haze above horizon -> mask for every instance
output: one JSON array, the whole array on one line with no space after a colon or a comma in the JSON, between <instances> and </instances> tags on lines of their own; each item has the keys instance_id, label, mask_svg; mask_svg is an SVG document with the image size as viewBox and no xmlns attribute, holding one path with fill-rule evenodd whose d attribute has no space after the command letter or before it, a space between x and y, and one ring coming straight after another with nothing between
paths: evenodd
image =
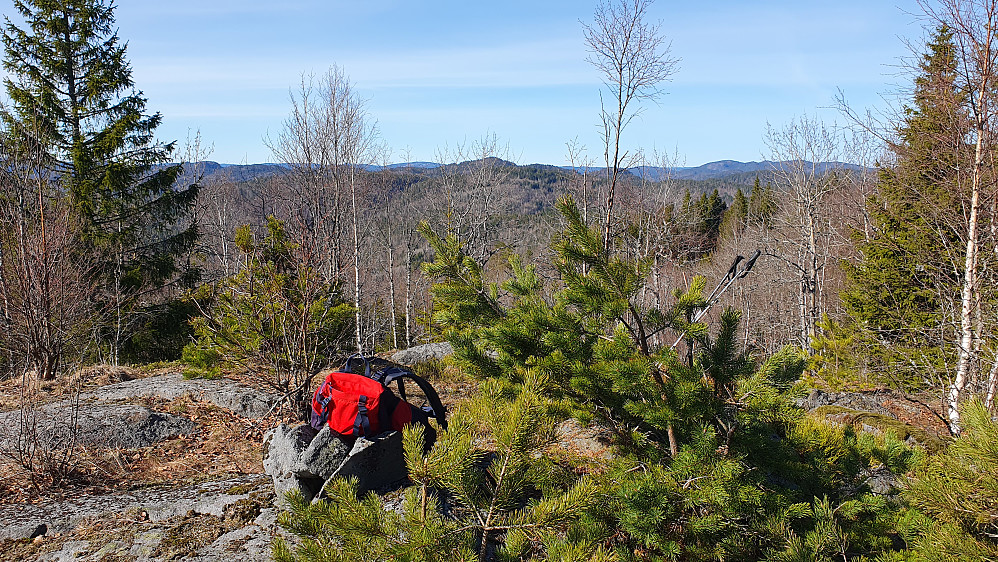
<instances>
[{"instance_id":1,"label":"haze above horizon","mask_svg":"<svg viewBox=\"0 0 998 562\"><path fill-rule=\"evenodd\" d=\"M195 130L215 149L204 158L232 164L274 161L264 139L277 136L290 108L289 94L305 73L322 74L332 63L344 67L393 153L391 161L440 161L458 145L494 134L508 150L507 158L518 163L566 164L566 143L577 137L594 159L602 153L598 132L600 76L587 62L580 21L590 22L596 2L510 0L502 5L447 0L430 3L398 0L345 1L293 0L277 3L254 0L177 0L167 3L121 2L116 10L120 38L127 42L136 85L148 96L148 109L165 115L157 137L182 143ZM839 89L856 110L884 110L893 93L911 82L899 63L912 55L905 41L920 49L924 36L916 0L884 4L846 0L832 8L783 0L746 3L724 0L703 5L659 0L650 9L681 63L658 104L645 104L643 114L625 131L624 146L679 155L676 166L695 166L720 160L757 161L768 157L763 139L768 123L777 128L803 113L831 122L844 120L831 106Z\"/></svg>"}]
</instances>

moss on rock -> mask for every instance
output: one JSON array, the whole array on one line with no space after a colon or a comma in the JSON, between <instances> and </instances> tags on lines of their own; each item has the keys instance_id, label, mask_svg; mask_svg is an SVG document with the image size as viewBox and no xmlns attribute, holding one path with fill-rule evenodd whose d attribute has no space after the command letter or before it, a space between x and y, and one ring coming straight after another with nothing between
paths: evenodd
<instances>
[{"instance_id":1,"label":"moss on rock","mask_svg":"<svg viewBox=\"0 0 998 562\"><path fill-rule=\"evenodd\" d=\"M875 433L892 433L899 439L922 446L930 454L936 453L945 447L944 441L917 427L905 423L886 415L871 412L861 411L834 405L827 405L811 410L810 415Z\"/></svg>"}]
</instances>

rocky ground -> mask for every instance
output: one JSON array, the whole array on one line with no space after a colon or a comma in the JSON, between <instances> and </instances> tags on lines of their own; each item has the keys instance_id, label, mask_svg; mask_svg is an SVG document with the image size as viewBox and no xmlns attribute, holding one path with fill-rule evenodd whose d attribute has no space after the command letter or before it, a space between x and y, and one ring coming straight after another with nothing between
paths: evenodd
<instances>
[{"instance_id":1,"label":"rocky ground","mask_svg":"<svg viewBox=\"0 0 998 562\"><path fill-rule=\"evenodd\" d=\"M278 395L255 387L250 376L214 380L186 379L174 368L140 371L134 369L97 367L34 389L29 408L21 408L25 395L19 379L0 382L0 561L42 560L51 561L270 560L270 541L278 532L274 482L264 471L264 434L283 423L298 424L277 407ZM449 408L473 390L466 381L433 381ZM396 359L410 363L438 358L450 352L445 343L408 350ZM76 455L66 457L67 444L75 444ZM37 469L33 472L22 469L25 460ZM57 483L50 475L57 473L65 476Z\"/></svg>"},{"instance_id":2,"label":"rocky ground","mask_svg":"<svg viewBox=\"0 0 998 562\"><path fill-rule=\"evenodd\" d=\"M264 452L289 434L297 423L276 408L277 395L254 387L252 379L187 380L172 368L147 371L103 368L91 370L41 388L29 409L18 407L24 400L19 380L0 381L0 561L31 560L57 561L270 560L270 541L278 533L275 482L264 471ZM930 449L940 446L946 430L937 408L913 398L885 391L860 393L834 393L815 390L800 403L815 416L873 431L890 431ZM601 436L571 420L558 426L559 448L594 460L612 454ZM469 395L475 386L466 380L433 380L448 408ZM393 358L408 363L445 356L450 350L438 344ZM303 446L285 461L288 471L308 455ZM78 453L67 460L65 443L75 443ZM34 473L22 469L26 455L36 468ZM35 448L25 447L24 435L34 436ZM74 418L81 431L67 434ZM49 477L52 473L65 474L60 482Z\"/></svg>"},{"instance_id":3,"label":"rocky ground","mask_svg":"<svg viewBox=\"0 0 998 562\"><path fill-rule=\"evenodd\" d=\"M140 373L124 370L93 385L77 395L56 387L41 395L53 400L27 411L19 408L0 413L0 450L6 453L0 463L0 560L166 560L184 558L203 560L268 560L271 537L276 532L273 484L263 471L260 449L264 430L280 421L271 410L278 397L232 380L187 380L177 373ZM65 480L57 483L48 478L44 462L62 459L67 442L75 442L81 450L70 460ZM11 457L23 456L25 427L35 428L37 473L26 472ZM10 381L0 390L6 407L16 402L17 381ZM73 416L78 421L79 432L69 432Z\"/></svg>"}]
</instances>

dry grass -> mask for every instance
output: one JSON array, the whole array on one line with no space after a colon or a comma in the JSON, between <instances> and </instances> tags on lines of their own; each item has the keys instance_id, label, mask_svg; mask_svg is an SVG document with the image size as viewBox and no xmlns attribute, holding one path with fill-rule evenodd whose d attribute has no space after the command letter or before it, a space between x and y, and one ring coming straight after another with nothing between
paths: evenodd
<instances>
[{"instance_id":1,"label":"dry grass","mask_svg":"<svg viewBox=\"0 0 998 562\"><path fill-rule=\"evenodd\" d=\"M42 404L68 399L74 395L77 390L84 391L92 390L106 385L159 374L157 371L145 371L131 367L102 365L97 365L80 369L67 376L59 377L51 381L38 381L38 389L42 395ZM0 412L16 410L20 407L21 391L24 381L21 376L16 376L0 381Z\"/></svg>"},{"instance_id":2,"label":"dry grass","mask_svg":"<svg viewBox=\"0 0 998 562\"><path fill-rule=\"evenodd\" d=\"M86 494L104 494L143 486L166 483L187 483L263 472L261 447L264 432L283 421L294 424L301 423L289 416L287 409L282 409L265 419L251 420L215 406L185 397L173 400L148 397L138 397L122 401L187 418L199 424L194 432L146 447L134 449L81 449L76 456L76 469L68 480L57 485L43 486L41 491L33 488L30 476L25 470L6 459L0 459L0 504L32 503L76 497ZM40 385L41 404L71 398L78 383L84 392L108 384L178 371L175 365L151 369L99 366L82 369L73 375ZM427 373L448 409L474 393L477 383L447 365ZM0 381L0 411L14 410L19 406L21 378ZM228 373L226 377L259 388L259 379L248 373ZM411 401L421 402L420 392L412 385ZM321 383L322 377L316 377L315 386Z\"/></svg>"},{"instance_id":3,"label":"dry grass","mask_svg":"<svg viewBox=\"0 0 998 562\"><path fill-rule=\"evenodd\" d=\"M182 397L171 401L154 398L140 398L129 400L155 411L167 412L190 419L198 424L199 428L190 434L167 440L148 447L131 449L81 449L76 459L77 468L68 480L56 486L50 484L39 491L33 488L29 474L20 467L6 460L0 461L0 504L27 503L64 499L85 494L102 494L154 484L192 482L263 472L261 448L263 433L278 422L274 419L248 420L221 408Z\"/></svg>"}]
</instances>

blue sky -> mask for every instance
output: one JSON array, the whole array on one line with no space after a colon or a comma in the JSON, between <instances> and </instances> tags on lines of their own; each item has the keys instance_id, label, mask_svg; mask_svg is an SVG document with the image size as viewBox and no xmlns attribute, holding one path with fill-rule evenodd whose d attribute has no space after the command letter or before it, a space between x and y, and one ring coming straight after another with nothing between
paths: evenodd
<instances>
[{"instance_id":1,"label":"blue sky","mask_svg":"<svg viewBox=\"0 0 998 562\"><path fill-rule=\"evenodd\" d=\"M306 71L321 74L334 62L345 69L395 156L391 160L435 160L439 150L493 134L509 147L510 158L519 163L566 163L566 143L576 137L595 158L600 154L598 123L600 76L587 64L580 20L590 21L596 0L506 0L502 2L389 0L177 0L164 2L119 0L117 15L120 37L127 41L136 83L149 99L148 109L163 113L162 140L183 139L197 129L214 150L209 159L230 163L254 163L274 160L262 139L278 134L290 107L289 91ZM768 122L777 128L802 113L843 121L831 107L840 88L855 108L885 107L883 97L910 81L899 69L899 57L911 56L904 39L920 45L924 34L916 0L815 2L714 0L710 2L658 0L651 9L681 62L658 104L646 104L642 115L624 134L627 148L678 152L682 164L693 166L720 159L759 160L765 156L764 134Z\"/></svg>"}]
</instances>

